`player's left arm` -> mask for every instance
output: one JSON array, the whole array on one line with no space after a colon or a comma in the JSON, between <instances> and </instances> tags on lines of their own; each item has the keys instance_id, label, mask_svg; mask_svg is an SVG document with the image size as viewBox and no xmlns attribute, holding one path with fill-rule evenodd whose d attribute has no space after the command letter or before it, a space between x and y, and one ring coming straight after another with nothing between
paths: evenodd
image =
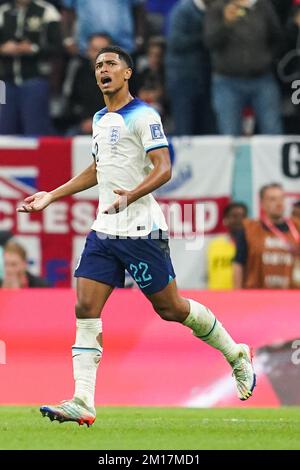
<instances>
[{"instance_id":1,"label":"player's left arm","mask_svg":"<svg viewBox=\"0 0 300 470\"><path fill-rule=\"evenodd\" d=\"M171 170L171 162L168 147L163 147L158 149L154 149L148 152L148 156L153 164L153 168L151 171L137 187L132 190L116 189L113 192L119 196L117 199L104 213L114 213L122 211L129 205L144 196L152 192L170 180L172 171Z\"/></svg>"}]
</instances>

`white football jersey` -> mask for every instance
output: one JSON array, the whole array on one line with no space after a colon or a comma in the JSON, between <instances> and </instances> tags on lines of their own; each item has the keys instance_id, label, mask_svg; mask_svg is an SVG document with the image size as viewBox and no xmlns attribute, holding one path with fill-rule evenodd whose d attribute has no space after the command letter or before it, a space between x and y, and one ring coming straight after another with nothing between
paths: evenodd
<instances>
[{"instance_id":1,"label":"white football jersey","mask_svg":"<svg viewBox=\"0 0 300 470\"><path fill-rule=\"evenodd\" d=\"M158 204L151 194L146 195L128 206L125 210L115 214L106 214L102 213L119 197L112 190L119 189L132 190L141 183L153 167L151 161L147 155L149 151L169 146L165 136L159 114L152 108L138 99L134 99L119 110L114 112L108 112L106 107L95 114L93 122L93 147L92 152L96 162L99 193L99 205L96 219L92 226L93 230L113 235L128 236L144 236L157 229L167 230L167 225L163 214Z\"/></svg>"}]
</instances>

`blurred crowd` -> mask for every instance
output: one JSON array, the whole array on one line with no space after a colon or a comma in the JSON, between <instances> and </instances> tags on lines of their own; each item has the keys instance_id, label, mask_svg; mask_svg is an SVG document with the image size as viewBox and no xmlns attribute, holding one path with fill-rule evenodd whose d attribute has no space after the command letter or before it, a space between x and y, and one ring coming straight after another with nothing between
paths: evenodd
<instances>
[{"instance_id":1,"label":"blurred crowd","mask_svg":"<svg viewBox=\"0 0 300 470\"><path fill-rule=\"evenodd\" d=\"M300 109L292 100L294 81L298 78L300 70L300 0L52 0L0 0L0 79L6 84L6 104L0 104L0 134L33 136L48 135L90 135L93 114L103 106L103 100L94 79L94 61L99 50L110 43L118 44L133 55L135 67L131 93L154 106L162 115L167 133L177 135L198 135L217 134L236 135L299 133Z\"/></svg>"},{"instance_id":2,"label":"blurred crowd","mask_svg":"<svg viewBox=\"0 0 300 470\"><path fill-rule=\"evenodd\" d=\"M300 289L300 201L295 201L290 210L286 206L283 186L275 182L262 187L259 194L260 204L260 217L256 219L248 218L248 211L245 204L238 202L232 202L225 208L223 216L223 223L226 233L211 240L207 248L207 258L208 288L214 290L247 289Z\"/></svg>"}]
</instances>

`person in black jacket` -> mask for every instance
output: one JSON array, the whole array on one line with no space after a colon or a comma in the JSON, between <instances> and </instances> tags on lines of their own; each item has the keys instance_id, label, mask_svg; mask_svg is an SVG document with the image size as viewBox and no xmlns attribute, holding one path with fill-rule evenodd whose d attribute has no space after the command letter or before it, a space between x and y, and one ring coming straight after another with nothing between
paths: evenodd
<instances>
[{"instance_id":1,"label":"person in black jacket","mask_svg":"<svg viewBox=\"0 0 300 470\"><path fill-rule=\"evenodd\" d=\"M6 104L1 105L0 112L0 134L35 136L51 134L51 127L49 113L49 83L48 78L51 71L51 58L62 50L62 40L60 26L60 15L54 6L44 1L36 0L16 0L6 3L0 7L0 80L5 81L6 95Z\"/></svg>"},{"instance_id":2,"label":"person in black jacket","mask_svg":"<svg viewBox=\"0 0 300 470\"><path fill-rule=\"evenodd\" d=\"M299 100L300 92L299 88L300 84L299 80L300 76L300 57L299 53L300 43L300 0L293 0L293 4L290 10L288 18L285 25L286 41L286 48L277 68L278 74L281 81L282 92L284 99L284 129L286 134L299 134L300 118Z\"/></svg>"},{"instance_id":3,"label":"person in black jacket","mask_svg":"<svg viewBox=\"0 0 300 470\"><path fill-rule=\"evenodd\" d=\"M205 39L212 56L213 76L213 101L220 134L238 135L242 134L242 114L245 107L249 106L253 109L259 133L266 134L282 134L281 109L281 99L278 85L272 74L272 69L275 59L283 45L283 34L279 20L270 0L215 0L207 10L205 21Z\"/></svg>"}]
</instances>

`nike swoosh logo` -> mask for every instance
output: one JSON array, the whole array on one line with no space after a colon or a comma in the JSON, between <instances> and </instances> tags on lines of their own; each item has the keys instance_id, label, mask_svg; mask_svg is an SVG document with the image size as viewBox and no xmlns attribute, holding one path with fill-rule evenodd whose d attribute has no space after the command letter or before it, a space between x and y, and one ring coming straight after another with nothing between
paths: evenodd
<instances>
[{"instance_id":1,"label":"nike swoosh logo","mask_svg":"<svg viewBox=\"0 0 300 470\"><path fill-rule=\"evenodd\" d=\"M143 285L138 286L142 289L146 288L146 287L151 285L152 283L151 282L147 284L142 286Z\"/></svg>"}]
</instances>

